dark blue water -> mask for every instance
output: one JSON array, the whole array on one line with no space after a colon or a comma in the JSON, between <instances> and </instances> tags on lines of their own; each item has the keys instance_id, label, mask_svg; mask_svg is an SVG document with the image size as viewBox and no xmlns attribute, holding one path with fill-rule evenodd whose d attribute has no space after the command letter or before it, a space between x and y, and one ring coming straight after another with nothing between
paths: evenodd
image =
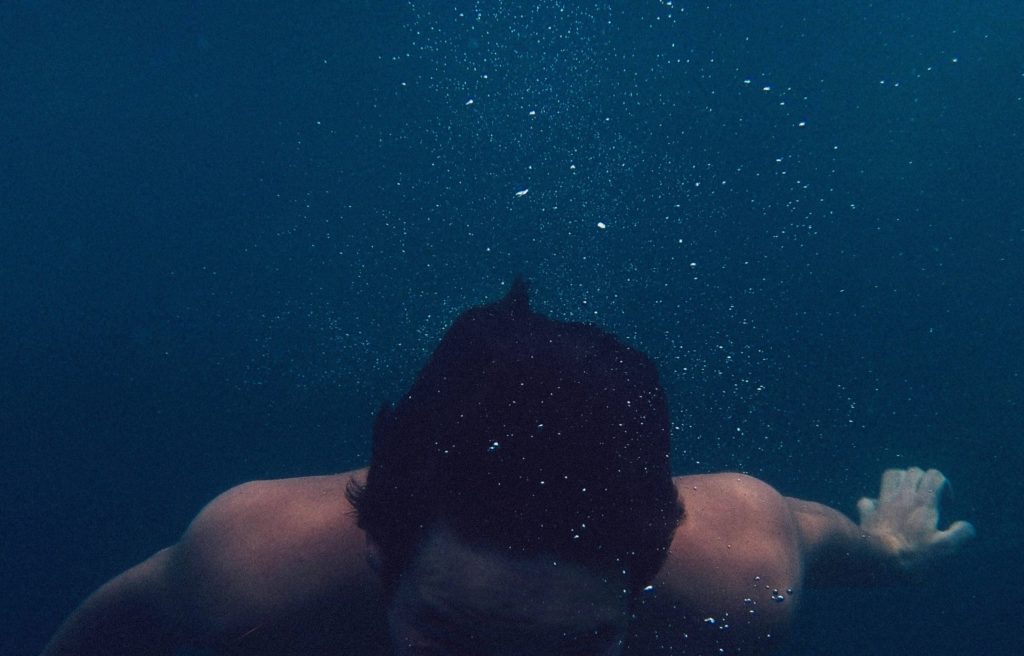
<instances>
[{"instance_id":1,"label":"dark blue water","mask_svg":"<svg viewBox=\"0 0 1024 656\"><path fill-rule=\"evenodd\" d=\"M882 468L915 464L941 468L955 484L951 516L973 520L980 535L968 553L920 587L885 591L833 591L810 595L790 654L1019 654L1022 587L1024 337L1024 4L1011 0L839 3L542 2L262 3L249 9L200 2L135 5L14 0L0 4L0 545L0 655L34 653L77 602L110 576L175 540L200 506L223 489L249 479L338 472L366 463L370 422L381 400L399 395L457 312L499 296L516 271L532 279L537 307L559 318L594 320L649 352L659 362L675 415L674 465L680 473L740 468L790 493L852 510L857 497L874 492Z\"/></svg>"}]
</instances>

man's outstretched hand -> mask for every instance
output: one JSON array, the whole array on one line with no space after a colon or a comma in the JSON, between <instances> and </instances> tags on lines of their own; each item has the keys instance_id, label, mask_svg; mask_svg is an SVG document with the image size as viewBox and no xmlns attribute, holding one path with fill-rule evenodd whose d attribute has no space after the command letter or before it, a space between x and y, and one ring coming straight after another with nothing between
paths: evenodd
<instances>
[{"instance_id":1,"label":"man's outstretched hand","mask_svg":"<svg viewBox=\"0 0 1024 656\"><path fill-rule=\"evenodd\" d=\"M944 530L938 530L939 506L943 490L949 481L936 469L925 471L915 466L906 470L890 469L883 473L878 499L861 498L857 505L860 516L860 528L866 533L877 536L897 560L901 569L908 574L919 572L932 563L959 551L963 545L975 536L975 528L967 521L957 521Z\"/></svg>"}]
</instances>

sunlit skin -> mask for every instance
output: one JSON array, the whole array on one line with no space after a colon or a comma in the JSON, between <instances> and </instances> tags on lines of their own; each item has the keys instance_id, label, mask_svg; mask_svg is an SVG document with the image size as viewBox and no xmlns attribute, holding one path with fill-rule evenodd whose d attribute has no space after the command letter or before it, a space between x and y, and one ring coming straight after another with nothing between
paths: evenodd
<instances>
[{"instance_id":1,"label":"sunlit skin","mask_svg":"<svg viewBox=\"0 0 1024 656\"><path fill-rule=\"evenodd\" d=\"M890 582L893 573L912 573L957 552L975 533L966 521L938 530L938 503L947 480L937 470L887 470L877 499L862 499L860 526L822 504L785 497L757 478L731 473L675 477L676 488L688 514L676 530L666 562L632 611L621 573L593 571L582 565L539 556L518 558L494 548L471 546L441 524L428 527L426 537L389 601L373 565L380 552L357 525L343 494L349 479L364 480L366 469L338 475L251 482L232 489L211 502L192 523L180 541L104 584L70 616L44 651L44 655L170 655L183 646L199 646L219 654L410 656L597 656L648 654L656 648L679 654L730 653L755 654L773 650L790 625L806 585Z\"/></svg>"},{"instance_id":2,"label":"sunlit skin","mask_svg":"<svg viewBox=\"0 0 1024 656\"><path fill-rule=\"evenodd\" d=\"M956 550L974 534L966 521L938 530L938 505L947 480L938 470L886 470L878 498L860 500L861 525L825 505L784 496L763 481L736 472L669 477L670 421L654 363L594 326L556 322L530 310L526 282L517 277L504 300L466 311L454 322L407 394L394 409L382 408L374 425L372 467L342 474L245 483L218 496L201 511L178 542L101 586L68 618L43 652L44 656L169 656L186 645L225 655L326 656L649 656L653 654L765 654L782 643L808 587L897 583ZM539 488L551 476L561 476L565 484ZM493 455L502 434L514 444Z\"/></svg>"}]
</instances>

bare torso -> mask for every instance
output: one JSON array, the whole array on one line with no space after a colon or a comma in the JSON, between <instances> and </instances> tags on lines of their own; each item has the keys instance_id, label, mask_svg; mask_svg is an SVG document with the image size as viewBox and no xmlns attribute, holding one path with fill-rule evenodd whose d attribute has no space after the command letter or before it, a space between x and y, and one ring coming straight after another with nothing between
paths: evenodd
<instances>
[{"instance_id":1,"label":"bare torso","mask_svg":"<svg viewBox=\"0 0 1024 656\"><path fill-rule=\"evenodd\" d=\"M193 523L168 566L171 580L183 582L182 597L191 600L186 621L217 654L386 654L385 604L378 580L366 561L366 541L343 494L350 477L362 480L365 469L344 474L247 483L228 492L210 504ZM802 566L798 559L797 534L783 498L768 485L737 473L676 477L677 487L686 509L686 519L678 528L667 560L637 611L626 653L647 654L672 647L675 653L729 653L739 647L749 649L773 645L785 630L801 594Z\"/></svg>"}]
</instances>

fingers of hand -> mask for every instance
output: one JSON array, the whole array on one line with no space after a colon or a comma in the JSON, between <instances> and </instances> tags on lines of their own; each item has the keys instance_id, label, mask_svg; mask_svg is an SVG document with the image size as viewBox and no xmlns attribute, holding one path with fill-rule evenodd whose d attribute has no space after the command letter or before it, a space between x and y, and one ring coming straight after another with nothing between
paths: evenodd
<instances>
[{"instance_id":1,"label":"fingers of hand","mask_svg":"<svg viewBox=\"0 0 1024 656\"><path fill-rule=\"evenodd\" d=\"M938 507L943 489L949 484L946 478L939 470L931 469L924 473L917 488L917 498L922 503L933 506Z\"/></svg>"},{"instance_id":2,"label":"fingers of hand","mask_svg":"<svg viewBox=\"0 0 1024 656\"><path fill-rule=\"evenodd\" d=\"M956 521L948 529L936 532L933 539L933 544L937 547L941 549L943 553L953 553L957 551L966 543L975 537L976 531L971 523L964 521Z\"/></svg>"},{"instance_id":3,"label":"fingers of hand","mask_svg":"<svg viewBox=\"0 0 1024 656\"><path fill-rule=\"evenodd\" d=\"M922 504L911 509L907 516L907 529L920 532L926 535L934 534L937 530L939 519L938 509L934 505Z\"/></svg>"},{"instance_id":4,"label":"fingers of hand","mask_svg":"<svg viewBox=\"0 0 1024 656\"><path fill-rule=\"evenodd\" d=\"M933 469L926 471L917 467L911 467L905 470L893 469L887 470L883 473L879 496L880 501L884 503L898 502L909 505L913 503L937 506L942 491L948 483L945 477L940 471Z\"/></svg>"},{"instance_id":5,"label":"fingers of hand","mask_svg":"<svg viewBox=\"0 0 1024 656\"><path fill-rule=\"evenodd\" d=\"M863 524L866 520L870 520L874 516L877 506L876 500L871 498L863 497L857 503L857 508L861 522Z\"/></svg>"},{"instance_id":6,"label":"fingers of hand","mask_svg":"<svg viewBox=\"0 0 1024 656\"><path fill-rule=\"evenodd\" d=\"M918 467L912 467L905 470L897 469L886 470L883 474L879 496L880 501L884 503L902 499L906 500L915 493L925 472Z\"/></svg>"},{"instance_id":7,"label":"fingers of hand","mask_svg":"<svg viewBox=\"0 0 1024 656\"><path fill-rule=\"evenodd\" d=\"M897 495L902 486L906 474L905 470L897 469L890 469L885 471L882 476L879 495L879 501L884 502L894 499Z\"/></svg>"}]
</instances>

